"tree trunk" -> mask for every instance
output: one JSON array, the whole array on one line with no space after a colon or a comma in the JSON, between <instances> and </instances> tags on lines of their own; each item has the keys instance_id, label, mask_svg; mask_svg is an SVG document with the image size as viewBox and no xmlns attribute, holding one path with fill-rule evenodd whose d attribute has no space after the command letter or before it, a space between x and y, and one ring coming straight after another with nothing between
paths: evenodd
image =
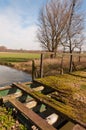
<instances>
[{"instance_id":1,"label":"tree trunk","mask_svg":"<svg viewBox=\"0 0 86 130\"><path fill-rule=\"evenodd\" d=\"M70 74L73 70L72 66L73 56L71 51L70 56L70 61L69 65L70 63L69 68L69 69Z\"/></svg>"},{"instance_id":2,"label":"tree trunk","mask_svg":"<svg viewBox=\"0 0 86 130\"><path fill-rule=\"evenodd\" d=\"M56 50L53 50L50 55L50 58L56 58Z\"/></svg>"},{"instance_id":3,"label":"tree trunk","mask_svg":"<svg viewBox=\"0 0 86 130\"><path fill-rule=\"evenodd\" d=\"M54 58L54 54L50 54L50 57L51 59Z\"/></svg>"}]
</instances>

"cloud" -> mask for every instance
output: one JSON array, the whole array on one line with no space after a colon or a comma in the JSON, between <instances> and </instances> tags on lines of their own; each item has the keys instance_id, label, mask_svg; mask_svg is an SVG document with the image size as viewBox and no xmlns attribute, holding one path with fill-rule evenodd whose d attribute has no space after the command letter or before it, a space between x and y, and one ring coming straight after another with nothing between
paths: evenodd
<instances>
[{"instance_id":1,"label":"cloud","mask_svg":"<svg viewBox=\"0 0 86 130\"><path fill-rule=\"evenodd\" d=\"M24 20L24 16L20 15L20 12L23 13L21 12L22 11L17 12L13 9L14 8L8 7L3 11L0 11L0 44L6 46L7 48L22 49L20 48L25 49L30 49L28 50L32 49L30 50L38 49L36 50L40 49L40 46L36 39L37 26L35 24L31 24L29 23L30 19L30 16L28 19L27 15L25 19Z\"/></svg>"},{"instance_id":2,"label":"cloud","mask_svg":"<svg viewBox=\"0 0 86 130\"><path fill-rule=\"evenodd\" d=\"M3 45L7 47L7 48L18 49L24 49L35 50L41 49L40 46L40 45L37 41L36 35L37 31L37 27L35 23L37 21L38 11L43 4L46 3L47 0L40 0L42 1L37 0L37 1L34 5L34 0L7 0L8 2L8 4L6 4L6 0L0 0L0 45ZM85 41L83 49L86 48L86 43ZM1 1L2 1L2 3L4 3L2 7ZM86 37L86 33L85 31L85 35Z\"/></svg>"},{"instance_id":3,"label":"cloud","mask_svg":"<svg viewBox=\"0 0 86 130\"><path fill-rule=\"evenodd\" d=\"M86 51L86 32L85 29L83 33L84 37L84 41L82 46L82 50L85 51Z\"/></svg>"}]
</instances>

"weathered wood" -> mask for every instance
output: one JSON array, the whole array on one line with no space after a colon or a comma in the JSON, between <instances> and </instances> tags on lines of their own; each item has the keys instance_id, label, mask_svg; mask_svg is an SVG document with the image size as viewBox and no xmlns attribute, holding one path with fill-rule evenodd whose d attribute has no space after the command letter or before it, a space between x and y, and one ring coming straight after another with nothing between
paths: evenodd
<instances>
[{"instance_id":1,"label":"weathered wood","mask_svg":"<svg viewBox=\"0 0 86 130\"><path fill-rule=\"evenodd\" d=\"M42 91L44 88L44 86L40 86L32 89L35 91Z\"/></svg>"},{"instance_id":2,"label":"weathered wood","mask_svg":"<svg viewBox=\"0 0 86 130\"><path fill-rule=\"evenodd\" d=\"M44 77L43 76L43 62L44 54L42 52L40 60L40 78Z\"/></svg>"},{"instance_id":3,"label":"weathered wood","mask_svg":"<svg viewBox=\"0 0 86 130\"><path fill-rule=\"evenodd\" d=\"M8 101L10 99L17 98L21 96L22 96L22 92L15 92L17 93L6 95L8 96L3 96L2 98L4 103Z\"/></svg>"},{"instance_id":4,"label":"weathered wood","mask_svg":"<svg viewBox=\"0 0 86 130\"><path fill-rule=\"evenodd\" d=\"M79 119L78 121L78 115L76 115L76 110L72 107L68 105L55 100L47 96L37 92L26 86L21 84L12 84L22 90L34 98L48 106L52 108L58 112L59 112L66 116L72 121L75 123L76 122L84 127L86 127L86 123L83 122L82 119Z\"/></svg>"},{"instance_id":5,"label":"weathered wood","mask_svg":"<svg viewBox=\"0 0 86 130\"><path fill-rule=\"evenodd\" d=\"M36 61L32 60L32 82L35 78L35 70L36 72L35 62Z\"/></svg>"},{"instance_id":6,"label":"weathered wood","mask_svg":"<svg viewBox=\"0 0 86 130\"><path fill-rule=\"evenodd\" d=\"M7 90L13 87L9 86L6 86L4 87L0 87L0 91Z\"/></svg>"},{"instance_id":7,"label":"weathered wood","mask_svg":"<svg viewBox=\"0 0 86 130\"><path fill-rule=\"evenodd\" d=\"M72 130L86 130L86 129L79 125L77 123L73 128Z\"/></svg>"},{"instance_id":8,"label":"weathered wood","mask_svg":"<svg viewBox=\"0 0 86 130\"><path fill-rule=\"evenodd\" d=\"M55 128L47 123L46 120L43 119L33 111L30 109L29 109L25 106L23 106L25 105L20 102L14 99L9 99L9 102L15 106L13 107L15 107L21 112L28 118L38 127L43 130L57 130Z\"/></svg>"},{"instance_id":9,"label":"weathered wood","mask_svg":"<svg viewBox=\"0 0 86 130\"><path fill-rule=\"evenodd\" d=\"M32 84L33 83L29 81L27 82L23 82L23 84L28 85Z\"/></svg>"},{"instance_id":10,"label":"weathered wood","mask_svg":"<svg viewBox=\"0 0 86 130\"><path fill-rule=\"evenodd\" d=\"M44 90L44 86L39 86L31 89L35 91L40 91ZM29 85L26 83L22 83L22 85ZM14 82L14 84L15 84L15 83Z\"/></svg>"},{"instance_id":11,"label":"weathered wood","mask_svg":"<svg viewBox=\"0 0 86 130\"><path fill-rule=\"evenodd\" d=\"M40 91L44 90L44 86L39 86L31 89L35 91ZM27 85L28 81L27 83L19 83L17 84ZM13 84L15 84L14 82ZM31 81L31 83L32 83L32 82Z\"/></svg>"}]
</instances>

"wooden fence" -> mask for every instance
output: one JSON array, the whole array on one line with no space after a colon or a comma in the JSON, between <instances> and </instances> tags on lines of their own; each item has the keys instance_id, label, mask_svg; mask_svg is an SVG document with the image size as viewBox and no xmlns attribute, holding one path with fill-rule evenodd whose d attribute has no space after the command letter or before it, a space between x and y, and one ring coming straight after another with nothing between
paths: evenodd
<instances>
[{"instance_id":1,"label":"wooden fence","mask_svg":"<svg viewBox=\"0 0 86 130\"><path fill-rule=\"evenodd\" d=\"M50 53L49 52L45 53L41 53L40 56L40 60L39 67L36 66L35 60L32 61L32 79L34 80L35 78L42 77L44 76L44 72L46 68L45 64L47 64L47 61L49 65L52 66L54 66L54 67L51 67L51 71L50 69L51 72L55 66L56 65L57 66L56 71L59 71L59 74L62 74L67 72L68 74L69 68L70 57L72 54L73 58L72 65L73 71L75 71L86 68L86 53L81 54L77 53L71 53L73 54L67 53L58 53L57 52L56 57L50 58L51 54L54 55L54 53ZM54 62L55 60L55 63Z\"/></svg>"}]
</instances>

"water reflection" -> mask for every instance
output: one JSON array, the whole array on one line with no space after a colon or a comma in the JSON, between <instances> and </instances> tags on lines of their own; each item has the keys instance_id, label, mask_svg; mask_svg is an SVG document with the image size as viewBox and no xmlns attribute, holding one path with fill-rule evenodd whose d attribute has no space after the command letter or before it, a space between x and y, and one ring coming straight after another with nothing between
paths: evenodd
<instances>
[{"instance_id":1,"label":"water reflection","mask_svg":"<svg viewBox=\"0 0 86 130\"><path fill-rule=\"evenodd\" d=\"M14 82L22 82L31 81L31 75L28 74L24 72L17 70L16 70L12 68L0 65L0 87L3 86L11 84Z\"/></svg>"}]
</instances>

